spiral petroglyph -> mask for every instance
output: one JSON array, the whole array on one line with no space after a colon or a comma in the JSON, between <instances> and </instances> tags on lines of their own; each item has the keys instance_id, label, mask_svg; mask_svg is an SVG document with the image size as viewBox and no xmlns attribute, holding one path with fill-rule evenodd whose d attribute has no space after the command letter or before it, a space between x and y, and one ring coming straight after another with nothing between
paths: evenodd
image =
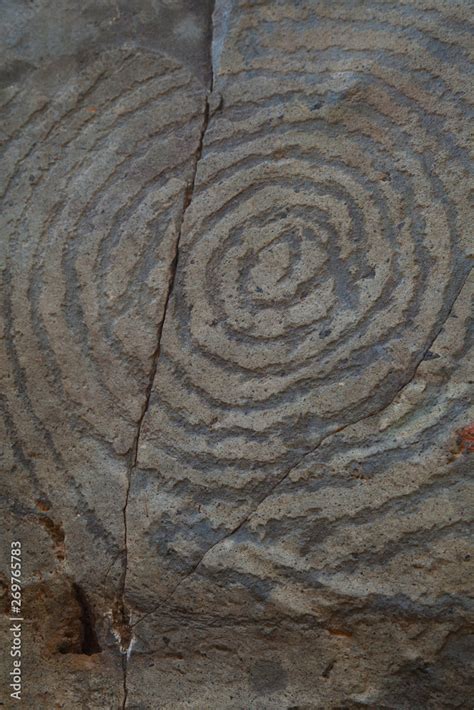
<instances>
[{"instance_id":1,"label":"spiral petroglyph","mask_svg":"<svg viewBox=\"0 0 474 710\"><path fill-rule=\"evenodd\" d=\"M143 485L158 495L155 512L130 531L136 545L150 563L159 551L161 584L172 590L181 577L219 554L221 538L224 559L261 503L326 437L387 408L411 381L439 335L467 277L468 138L462 118L468 105L467 27L459 33L455 8L446 23L441 22L445 7L396 9L384 3L356 6L344 3L252 4L252 8L224 3L215 13L217 31L214 90L222 95L222 107L211 116L198 169L193 199L185 214L176 282L164 326L157 372L139 443L136 509ZM261 543L272 560L277 553L267 529ZM219 39L219 29L232 17L231 29ZM272 496L269 503L274 520L278 500Z\"/></svg>"}]
</instances>

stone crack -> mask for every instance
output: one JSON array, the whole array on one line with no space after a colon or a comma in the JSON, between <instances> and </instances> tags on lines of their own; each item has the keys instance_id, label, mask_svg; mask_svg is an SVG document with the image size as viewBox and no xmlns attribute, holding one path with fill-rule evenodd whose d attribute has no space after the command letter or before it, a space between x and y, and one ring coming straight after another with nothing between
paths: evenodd
<instances>
[{"instance_id":1,"label":"stone crack","mask_svg":"<svg viewBox=\"0 0 474 710\"><path fill-rule=\"evenodd\" d=\"M132 628L129 622L129 616L125 601L125 593L128 563L128 539L127 512L133 471L137 464L139 443L143 422L149 408L151 395L161 349L161 339L170 301L175 284L179 255L179 247L184 219L187 210L192 202L198 165L201 158L204 140L209 121L209 93L206 97L198 146L195 153L191 179L184 193L183 206L178 226L173 259L171 263L165 304L162 317L158 327L156 347L153 354L143 408L138 423L132 446L128 455L127 485L123 510L124 543L123 547L124 552L120 599L115 624L120 640L120 649L123 654L122 662L124 678L124 695L123 708L126 707L128 693L127 684L127 666L133 641Z\"/></svg>"}]
</instances>

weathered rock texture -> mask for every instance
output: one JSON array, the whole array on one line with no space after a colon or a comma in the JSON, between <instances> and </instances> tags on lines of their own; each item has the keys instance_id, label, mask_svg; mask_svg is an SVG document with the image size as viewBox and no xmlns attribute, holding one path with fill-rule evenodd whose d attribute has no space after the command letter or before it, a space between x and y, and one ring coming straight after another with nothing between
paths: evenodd
<instances>
[{"instance_id":1,"label":"weathered rock texture","mask_svg":"<svg viewBox=\"0 0 474 710\"><path fill-rule=\"evenodd\" d=\"M473 695L472 545L469 535L474 509L468 467L473 435L469 417L469 319L473 279L469 279L469 113L471 32L469 3L444 0L401 2L216 0L211 19L211 2L6 1L1 93L5 155L2 160L3 337L1 341L6 490L2 554L7 617L9 540L21 539L24 551L24 701L30 707L238 710L334 708L470 708ZM6 656L1 678L5 683L10 666Z\"/></svg>"}]
</instances>

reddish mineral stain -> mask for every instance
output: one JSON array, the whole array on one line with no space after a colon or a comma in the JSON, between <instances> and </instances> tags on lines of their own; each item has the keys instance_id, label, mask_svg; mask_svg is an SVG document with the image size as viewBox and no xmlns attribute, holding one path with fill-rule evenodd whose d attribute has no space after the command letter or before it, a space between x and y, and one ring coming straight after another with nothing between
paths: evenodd
<instances>
[{"instance_id":1,"label":"reddish mineral stain","mask_svg":"<svg viewBox=\"0 0 474 710\"><path fill-rule=\"evenodd\" d=\"M451 456L449 460L452 462L463 454L474 452L474 423L473 423L455 432L456 436L454 443L451 448Z\"/></svg>"},{"instance_id":2,"label":"reddish mineral stain","mask_svg":"<svg viewBox=\"0 0 474 710\"><path fill-rule=\"evenodd\" d=\"M470 453L474 452L474 422L463 429L458 431L458 443L460 452L465 453Z\"/></svg>"}]
</instances>

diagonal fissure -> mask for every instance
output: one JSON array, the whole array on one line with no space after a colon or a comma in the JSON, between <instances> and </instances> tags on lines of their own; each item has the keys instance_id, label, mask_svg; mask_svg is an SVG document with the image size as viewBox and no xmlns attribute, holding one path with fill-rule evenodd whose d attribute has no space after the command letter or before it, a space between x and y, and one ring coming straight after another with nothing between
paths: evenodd
<instances>
[{"instance_id":1,"label":"diagonal fissure","mask_svg":"<svg viewBox=\"0 0 474 710\"><path fill-rule=\"evenodd\" d=\"M303 455L299 460L284 471L259 499L255 501L249 510L236 526L210 546L201 556L197 563L178 581L166 598L150 611L144 614L132 624L132 628L170 601L178 590L189 578L193 576L213 549L220 545L227 539L238 533L239 531L256 512L260 507L288 478L292 472L321 447L323 443L347 429L363 421L379 416L390 407L404 389L409 386L416 376L420 366L429 350L431 349L443 330L445 324L451 315L470 274L468 273L459 286L455 295L445 315L437 327L419 356L409 376L396 390L387 402L377 410L354 421L350 421L325 435L317 444Z\"/></svg>"},{"instance_id":2,"label":"diagonal fissure","mask_svg":"<svg viewBox=\"0 0 474 710\"><path fill-rule=\"evenodd\" d=\"M128 528L127 511L132 481L133 471L137 464L139 444L143 423L149 408L151 396L161 350L161 339L174 288L178 266L180 241L186 212L192 202L195 186L198 165L202 155L203 144L209 121L209 96L206 97L198 145L194 155L191 179L186 187L183 198L183 204L180 216L174 248L174 253L170 268L165 303L158 328L156 346L152 355L149 375L141 414L138 420L135 435L128 455L127 480L123 510L123 528L124 532L122 572L119 601L115 612L114 626L119 638L120 651L124 654L122 660L124 677L123 698L123 707L126 707L128 693L127 684L127 665L133 637L127 607L125 601L125 595L128 567Z\"/></svg>"}]
</instances>

